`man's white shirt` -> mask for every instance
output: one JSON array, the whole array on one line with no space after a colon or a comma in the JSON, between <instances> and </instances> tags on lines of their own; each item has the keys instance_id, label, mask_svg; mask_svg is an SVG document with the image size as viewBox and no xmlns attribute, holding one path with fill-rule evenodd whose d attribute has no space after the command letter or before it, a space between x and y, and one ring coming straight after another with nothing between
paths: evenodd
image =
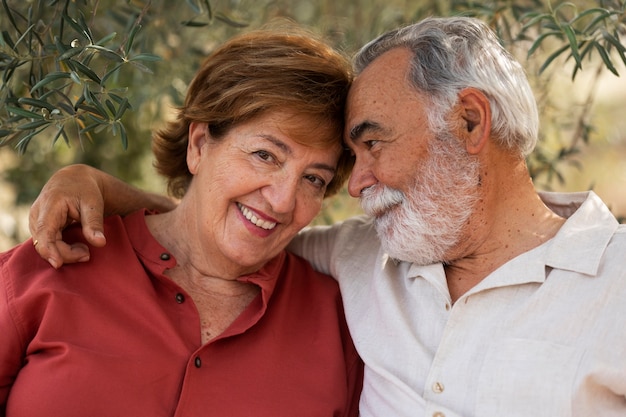
<instances>
[{"instance_id":1,"label":"man's white shirt","mask_svg":"<svg viewBox=\"0 0 626 417\"><path fill-rule=\"evenodd\" d=\"M608 209L593 192L568 194L541 193L542 200L553 210L568 219L554 238L506 263L452 305L442 264L436 264L423 267L391 259L382 249L371 219L361 216L336 225L307 229L288 248L311 261L315 268L334 276L339 281L349 327L356 346L365 363L365 378L360 407L362 417L457 416L502 417L626 416L626 227L620 226Z\"/></svg>"}]
</instances>

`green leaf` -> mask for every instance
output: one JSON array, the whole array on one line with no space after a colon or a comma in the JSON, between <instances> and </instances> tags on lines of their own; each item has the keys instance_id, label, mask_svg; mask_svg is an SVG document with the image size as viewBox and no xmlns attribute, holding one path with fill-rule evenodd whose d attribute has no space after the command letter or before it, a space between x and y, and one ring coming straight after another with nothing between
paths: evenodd
<instances>
[{"instance_id":1,"label":"green leaf","mask_svg":"<svg viewBox=\"0 0 626 417\"><path fill-rule=\"evenodd\" d=\"M97 45L89 45L84 48L87 49L92 49L98 51L102 56L106 57L106 58L119 63L120 62L124 62L124 57L110 49Z\"/></svg>"},{"instance_id":2,"label":"green leaf","mask_svg":"<svg viewBox=\"0 0 626 417\"><path fill-rule=\"evenodd\" d=\"M20 154L24 154L26 152L28 144L29 144L31 139L36 135L40 133L48 127L46 126L39 130L35 130L32 132L26 135L22 138L20 140L16 146L17 149Z\"/></svg>"},{"instance_id":3,"label":"green leaf","mask_svg":"<svg viewBox=\"0 0 626 417\"><path fill-rule=\"evenodd\" d=\"M114 105L112 101L108 99L106 99L105 104L107 107L110 113L111 114L115 115L117 112Z\"/></svg>"},{"instance_id":4,"label":"green leaf","mask_svg":"<svg viewBox=\"0 0 626 417\"><path fill-rule=\"evenodd\" d=\"M555 16L556 16L562 7L563 8L568 7L574 9L575 12L577 9L576 5L574 3L570 2L561 2L563 3L559 3L555 9L554 7L553 14Z\"/></svg>"},{"instance_id":5,"label":"green leaf","mask_svg":"<svg viewBox=\"0 0 626 417\"><path fill-rule=\"evenodd\" d=\"M88 104L94 106L97 111L91 113L96 113L103 118L109 120L109 115L106 110L102 104L85 85L83 92L83 96L84 96Z\"/></svg>"},{"instance_id":6,"label":"green leaf","mask_svg":"<svg viewBox=\"0 0 626 417\"><path fill-rule=\"evenodd\" d=\"M612 63L610 58L606 50L600 44L596 43L595 42L595 46L605 65L611 72L617 76L619 76L619 74L617 70Z\"/></svg>"},{"instance_id":7,"label":"green leaf","mask_svg":"<svg viewBox=\"0 0 626 417\"><path fill-rule=\"evenodd\" d=\"M605 20L609 19L613 16L617 14L616 12L609 12L607 15L603 14L601 14L595 18L583 29L583 33L588 33L593 30L595 30L595 27L600 23L604 23Z\"/></svg>"},{"instance_id":8,"label":"green leaf","mask_svg":"<svg viewBox=\"0 0 626 417\"><path fill-rule=\"evenodd\" d=\"M69 105L66 103L58 102L57 105L58 109L59 108L63 111L71 116L73 116L76 114L76 110L74 110L74 106Z\"/></svg>"},{"instance_id":9,"label":"green leaf","mask_svg":"<svg viewBox=\"0 0 626 417\"><path fill-rule=\"evenodd\" d=\"M68 49L61 41L59 37L55 36L54 39L54 43L59 54L60 55L64 54Z\"/></svg>"},{"instance_id":10,"label":"green leaf","mask_svg":"<svg viewBox=\"0 0 626 417\"><path fill-rule=\"evenodd\" d=\"M130 61L142 61L153 62L160 61L163 59L159 56L154 54L146 53L143 53L136 55L129 59L127 60Z\"/></svg>"},{"instance_id":11,"label":"green leaf","mask_svg":"<svg viewBox=\"0 0 626 417\"><path fill-rule=\"evenodd\" d=\"M618 38L613 36L607 32L603 32L603 37L605 40L616 48L620 57L626 66L626 47L619 42Z\"/></svg>"},{"instance_id":12,"label":"green leaf","mask_svg":"<svg viewBox=\"0 0 626 417\"><path fill-rule=\"evenodd\" d=\"M121 119L125 112L127 110L131 108L130 104L127 98L124 98L122 102L119 105L117 112L114 118L117 120Z\"/></svg>"},{"instance_id":13,"label":"green leaf","mask_svg":"<svg viewBox=\"0 0 626 417\"><path fill-rule=\"evenodd\" d=\"M35 113L21 108L8 105L7 104L6 109L6 110L11 113L21 116L24 118L29 118L43 120L44 118L41 114Z\"/></svg>"},{"instance_id":14,"label":"green leaf","mask_svg":"<svg viewBox=\"0 0 626 417\"><path fill-rule=\"evenodd\" d=\"M192 0L186 0L186 2L190 8L195 12L193 13L200 14L201 12L201 11L197 4Z\"/></svg>"},{"instance_id":15,"label":"green leaf","mask_svg":"<svg viewBox=\"0 0 626 417\"><path fill-rule=\"evenodd\" d=\"M132 49L134 42L135 37L141 28L141 25L136 25L132 27L126 42L124 46L124 51L125 51L127 55Z\"/></svg>"},{"instance_id":16,"label":"green leaf","mask_svg":"<svg viewBox=\"0 0 626 417\"><path fill-rule=\"evenodd\" d=\"M45 125L50 125L51 123L50 121L44 120L38 120L31 122L27 123L17 126L18 131L19 130L29 130L38 128Z\"/></svg>"},{"instance_id":17,"label":"green leaf","mask_svg":"<svg viewBox=\"0 0 626 417\"><path fill-rule=\"evenodd\" d=\"M77 84L82 85L82 81L80 78L80 77L77 72L73 70L72 72L71 70L70 76L72 80L73 81Z\"/></svg>"},{"instance_id":18,"label":"green leaf","mask_svg":"<svg viewBox=\"0 0 626 417\"><path fill-rule=\"evenodd\" d=\"M544 19L550 19L553 17L546 13L541 13L534 11L523 14L520 18L520 22L522 21L529 20L523 25L522 30L524 30L533 25Z\"/></svg>"},{"instance_id":19,"label":"green leaf","mask_svg":"<svg viewBox=\"0 0 626 417\"><path fill-rule=\"evenodd\" d=\"M603 19L609 17L611 13L607 9L601 8L592 8L585 10L579 14L571 20L570 24L573 24L578 21L592 14L598 14L598 16L593 20Z\"/></svg>"},{"instance_id":20,"label":"green leaf","mask_svg":"<svg viewBox=\"0 0 626 417\"><path fill-rule=\"evenodd\" d=\"M85 49L82 47L74 47L67 50L56 59L59 61L63 61L68 59L82 52Z\"/></svg>"},{"instance_id":21,"label":"green leaf","mask_svg":"<svg viewBox=\"0 0 626 417\"><path fill-rule=\"evenodd\" d=\"M231 26L237 28L244 28L248 26L248 23L235 21L225 15L221 13L217 13L215 16L216 20L218 20Z\"/></svg>"},{"instance_id":22,"label":"green leaf","mask_svg":"<svg viewBox=\"0 0 626 417\"><path fill-rule=\"evenodd\" d=\"M63 137L64 141L68 147L69 145L70 147L70 142L65 131L65 125L64 127L63 125L58 128L57 132L53 138L52 143L54 146L60 137Z\"/></svg>"},{"instance_id":23,"label":"green leaf","mask_svg":"<svg viewBox=\"0 0 626 417\"><path fill-rule=\"evenodd\" d=\"M10 48L11 50L15 50L15 45L11 38L10 34L6 31L2 31L1 36L2 41L7 44Z\"/></svg>"},{"instance_id":24,"label":"green leaf","mask_svg":"<svg viewBox=\"0 0 626 417\"><path fill-rule=\"evenodd\" d=\"M120 104L128 100L116 94L109 91L109 97L111 97L116 103Z\"/></svg>"},{"instance_id":25,"label":"green leaf","mask_svg":"<svg viewBox=\"0 0 626 417\"><path fill-rule=\"evenodd\" d=\"M181 25L189 27L205 27L209 25L211 23L203 22L198 22L190 20L185 21L181 22Z\"/></svg>"},{"instance_id":26,"label":"green leaf","mask_svg":"<svg viewBox=\"0 0 626 417\"><path fill-rule=\"evenodd\" d=\"M12 11L9 7L6 1L7 0L2 0L3 8L5 9L5 13L14 29L19 33L20 32L19 28L14 19Z\"/></svg>"},{"instance_id":27,"label":"green leaf","mask_svg":"<svg viewBox=\"0 0 626 417\"><path fill-rule=\"evenodd\" d=\"M119 123L118 121L121 135L121 140L124 150L127 150L128 148L128 139L126 130L124 125L120 122Z\"/></svg>"},{"instance_id":28,"label":"green leaf","mask_svg":"<svg viewBox=\"0 0 626 417\"><path fill-rule=\"evenodd\" d=\"M75 116L75 110L73 106L67 104L67 103L60 102L56 104L58 105L57 106L66 113L73 116L74 114Z\"/></svg>"},{"instance_id":29,"label":"green leaf","mask_svg":"<svg viewBox=\"0 0 626 417\"><path fill-rule=\"evenodd\" d=\"M527 56L530 57L536 50L547 37L552 36L560 36L560 32L552 31L550 32L544 33L539 36L533 43L528 51Z\"/></svg>"},{"instance_id":30,"label":"green leaf","mask_svg":"<svg viewBox=\"0 0 626 417\"><path fill-rule=\"evenodd\" d=\"M117 35L116 31L111 33L105 36L96 42L95 41L95 45L102 46L106 44L116 37Z\"/></svg>"},{"instance_id":31,"label":"green leaf","mask_svg":"<svg viewBox=\"0 0 626 417\"><path fill-rule=\"evenodd\" d=\"M117 73L120 67L126 63L124 62L116 64L111 70L110 70L105 73L101 80L101 85L105 85L105 84L109 78L113 75Z\"/></svg>"},{"instance_id":32,"label":"green leaf","mask_svg":"<svg viewBox=\"0 0 626 417\"><path fill-rule=\"evenodd\" d=\"M18 99L18 103L32 106L41 108L45 108L50 111L54 110L56 108L52 105L44 101L32 98L27 97L23 97Z\"/></svg>"},{"instance_id":33,"label":"green leaf","mask_svg":"<svg viewBox=\"0 0 626 417\"><path fill-rule=\"evenodd\" d=\"M565 51L569 49L569 45L565 45L554 52L550 55L542 65L539 70L540 75L550 64L555 59Z\"/></svg>"},{"instance_id":34,"label":"green leaf","mask_svg":"<svg viewBox=\"0 0 626 417\"><path fill-rule=\"evenodd\" d=\"M91 32L91 30L89 26L86 22L84 16L82 12L79 12L79 17L78 22L81 27L84 34L89 40L90 43L93 44L93 36Z\"/></svg>"},{"instance_id":35,"label":"green leaf","mask_svg":"<svg viewBox=\"0 0 626 417\"><path fill-rule=\"evenodd\" d=\"M146 73L152 74L153 72L151 69L144 65L136 61L129 61L130 65L134 66L134 67L143 72Z\"/></svg>"},{"instance_id":36,"label":"green leaf","mask_svg":"<svg viewBox=\"0 0 626 417\"><path fill-rule=\"evenodd\" d=\"M106 129L107 130L109 130L110 127L106 124L100 124L99 126L98 124L94 130L95 133L98 134L102 132ZM115 132L113 135L115 136Z\"/></svg>"},{"instance_id":37,"label":"green leaf","mask_svg":"<svg viewBox=\"0 0 626 417\"><path fill-rule=\"evenodd\" d=\"M581 59L583 59L589 55L590 57L590 53L596 42L595 40L591 40L593 41L585 42L581 42L580 48L581 46L581 51L580 56L581 54Z\"/></svg>"},{"instance_id":38,"label":"green leaf","mask_svg":"<svg viewBox=\"0 0 626 417\"><path fill-rule=\"evenodd\" d=\"M576 62L576 67L582 68L582 64L578 48L578 43L573 28L569 25L563 23L562 28L563 32L565 33L568 39L572 55Z\"/></svg>"},{"instance_id":39,"label":"green leaf","mask_svg":"<svg viewBox=\"0 0 626 417\"><path fill-rule=\"evenodd\" d=\"M81 63L81 62L71 59L69 60L71 63L75 68L75 69L96 83L99 84L101 83L101 80L97 74L88 67Z\"/></svg>"},{"instance_id":40,"label":"green leaf","mask_svg":"<svg viewBox=\"0 0 626 417\"><path fill-rule=\"evenodd\" d=\"M207 10L208 17L210 21L213 19L213 13L212 8L210 4L209 0L204 0L204 3Z\"/></svg>"},{"instance_id":41,"label":"green leaf","mask_svg":"<svg viewBox=\"0 0 626 417\"><path fill-rule=\"evenodd\" d=\"M71 77L70 73L64 72L51 72L33 86L30 91L31 95L35 91L48 84L54 81L61 79L66 79Z\"/></svg>"},{"instance_id":42,"label":"green leaf","mask_svg":"<svg viewBox=\"0 0 626 417\"><path fill-rule=\"evenodd\" d=\"M102 123L98 121L95 123L93 123L80 130L80 134L82 134L90 132L102 125Z\"/></svg>"},{"instance_id":43,"label":"green leaf","mask_svg":"<svg viewBox=\"0 0 626 417\"><path fill-rule=\"evenodd\" d=\"M33 29L34 25L30 25L26 30L18 39L15 43L14 48L12 49L16 50L17 46L22 42L31 31ZM30 46L28 46L27 49L30 49Z\"/></svg>"},{"instance_id":44,"label":"green leaf","mask_svg":"<svg viewBox=\"0 0 626 417\"><path fill-rule=\"evenodd\" d=\"M69 24L74 30L77 34L81 35L91 42L91 40L87 32L85 32L81 26L71 17L67 14L67 10L65 10L62 15L63 20Z\"/></svg>"}]
</instances>

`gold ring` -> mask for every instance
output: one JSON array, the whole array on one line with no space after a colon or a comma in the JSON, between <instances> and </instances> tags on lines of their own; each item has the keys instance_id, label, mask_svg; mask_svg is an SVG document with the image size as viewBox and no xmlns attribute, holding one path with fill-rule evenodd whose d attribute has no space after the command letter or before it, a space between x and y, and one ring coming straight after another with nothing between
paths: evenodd
<instances>
[{"instance_id":1,"label":"gold ring","mask_svg":"<svg viewBox=\"0 0 626 417\"><path fill-rule=\"evenodd\" d=\"M39 240L34 240L33 242L33 246L36 247L39 242L37 241Z\"/></svg>"}]
</instances>

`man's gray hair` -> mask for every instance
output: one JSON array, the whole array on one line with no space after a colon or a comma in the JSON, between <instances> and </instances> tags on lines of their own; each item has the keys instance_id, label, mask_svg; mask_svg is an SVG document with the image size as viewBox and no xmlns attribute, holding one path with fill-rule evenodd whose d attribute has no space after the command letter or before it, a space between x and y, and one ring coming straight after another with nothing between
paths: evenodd
<instances>
[{"instance_id":1,"label":"man's gray hair","mask_svg":"<svg viewBox=\"0 0 626 417\"><path fill-rule=\"evenodd\" d=\"M446 129L446 115L456 102L459 92L466 88L473 87L483 92L490 101L492 117L492 135L505 147L526 156L535 148L538 134L538 112L534 96L523 68L502 46L494 32L480 20L464 17L427 18L417 23L385 33L364 46L353 59L357 74L361 72L373 61L385 52L398 47L407 47L412 53L410 79L414 87L431 102L427 111L430 127L436 132Z\"/></svg>"}]
</instances>

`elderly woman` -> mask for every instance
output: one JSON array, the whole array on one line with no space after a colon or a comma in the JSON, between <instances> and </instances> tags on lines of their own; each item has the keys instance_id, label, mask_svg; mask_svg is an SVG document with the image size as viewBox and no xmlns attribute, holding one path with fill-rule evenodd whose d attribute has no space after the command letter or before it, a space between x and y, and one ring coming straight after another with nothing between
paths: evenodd
<instances>
[{"instance_id":1,"label":"elderly woman","mask_svg":"<svg viewBox=\"0 0 626 417\"><path fill-rule=\"evenodd\" d=\"M356 416L363 369L346 328L338 287L332 278L313 271L305 261L283 250L292 237L316 216L325 197L335 193L349 173L351 163L342 146L343 107L350 80L349 64L341 55L306 32L255 31L232 39L207 58L192 83L177 119L155 135L153 148L158 171L169 179L169 191L181 201L171 213L155 214L142 210L123 218L110 216L104 223L108 244L101 248L91 247L92 260L53 270L37 253L29 241L0 256L0 416L16 416L306 416ZM79 226L68 228L63 238L71 242L84 242Z\"/></svg>"}]
</instances>

